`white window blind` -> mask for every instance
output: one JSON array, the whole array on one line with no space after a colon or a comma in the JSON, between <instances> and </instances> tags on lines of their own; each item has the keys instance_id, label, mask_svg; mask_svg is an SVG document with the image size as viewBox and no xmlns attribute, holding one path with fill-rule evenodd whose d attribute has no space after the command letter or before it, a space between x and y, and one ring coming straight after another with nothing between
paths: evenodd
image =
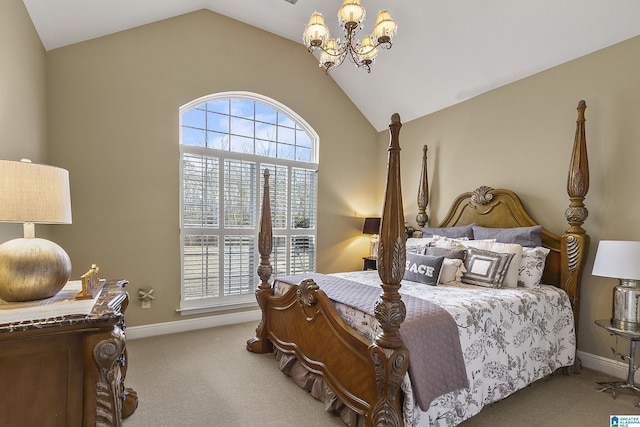
<instances>
[{"instance_id":1,"label":"white window blind","mask_svg":"<svg viewBox=\"0 0 640 427\"><path fill-rule=\"evenodd\" d=\"M254 236L230 235L226 235L224 239L225 243L224 248L224 295L238 295L250 293L252 296L254 292L254 278L257 265L255 263L256 258L255 254L256 250L255 244L256 240Z\"/></svg>"},{"instance_id":2,"label":"white window blind","mask_svg":"<svg viewBox=\"0 0 640 427\"><path fill-rule=\"evenodd\" d=\"M224 222L226 228L246 228L251 229L255 228L256 220L256 166L254 162L250 162L239 160L225 159L224 166Z\"/></svg>"},{"instance_id":3,"label":"white window blind","mask_svg":"<svg viewBox=\"0 0 640 427\"><path fill-rule=\"evenodd\" d=\"M196 298L211 297L215 297L219 296L219 261L220 257L219 244L219 237L215 235L210 236L198 235L189 235L184 237L183 250L183 276L184 288L183 297L187 300Z\"/></svg>"},{"instance_id":4,"label":"white window blind","mask_svg":"<svg viewBox=\"0 0 640 427\"><path fill-rule=\"evenodd\" d=\"M260 259L257 246L257 239L263 195L263 170L269 168L271 210L274 236L271 260L275 276L315 271L317 191L317 135L299 116L281 104L260 95L234 92L214 95L196 100L180 108L181 192L181 250L182 262L181 313L220 307L226 308L255 303L254 291L259 281L256 271Z\"/></svg>"},{"instance_id":5,"label":"white window blind","mask_svg":"<svg viewBox=\"0 0 640 427\"><path fill-rule=\"evenodd\" d=\"M288 198L289 194L288 187L288 168L284 166L264 163L260 165L263 172L267 168L269 172L270 198L271 204L272 229L286 229L288 224ZM261 187L260 200L264 197L264 175L261 173L260 189Z\"/></svg>"},{"instance_id":6,"label":"white window blind","mask_svg":"<svg viewBox=\"0 0 640 427\"><path fill-rule=\"evenodd\" d=\"M219 186L218 182L219 176L218 158L200 155L185 154L183 157L183 226L188 227L219 227Z\"/></svg>"}]
</instances>

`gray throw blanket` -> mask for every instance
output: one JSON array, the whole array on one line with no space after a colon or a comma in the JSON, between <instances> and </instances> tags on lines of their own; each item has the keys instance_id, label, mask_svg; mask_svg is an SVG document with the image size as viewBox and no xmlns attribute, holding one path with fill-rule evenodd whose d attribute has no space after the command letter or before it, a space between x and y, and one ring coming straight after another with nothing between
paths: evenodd
<instances>
[{"instance_id":1,"label":"gray throw blanket","mask_svg":"<svg viewBox=\"0 0 640 427\"><path fill-rule=\"evenodd\" d=\"M405 344L410 353L409 373L417 403L424 412L428 409L432 400L442 395L468 386L468 382L456 323L446 310L432 302L404 294L402 298L406 307L407 315L399 330ZM308 273L283 277L276 280L291 284L298 284L306 279L313 279L331 300L347 305L374 316L375 303L382 292L381 288L374 287L333 276L316 273Z\"/></svg>"}]
</instances>

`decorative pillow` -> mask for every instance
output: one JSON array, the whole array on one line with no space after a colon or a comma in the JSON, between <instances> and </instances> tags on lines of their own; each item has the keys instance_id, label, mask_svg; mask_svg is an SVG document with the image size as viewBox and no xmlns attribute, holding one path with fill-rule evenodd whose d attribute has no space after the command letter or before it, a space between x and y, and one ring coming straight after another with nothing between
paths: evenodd
<instances>
[{"instance_id":1,"label":"decorative pillow","mask_svg":"<svg viewBox=\"0 0 640 427\"><path fill-rule=\"evenodd\" d=\"M466 271L463 260L462 259L444 258L441 271L440 276L438 283L441 284L447 284L455 282L460 283L462 276Z\"/></svg>"},{"instance_id":2,"label":"decorative pillow","mask_svg":"<svg viewBox=\"0 0 640 427\"><path fill-rule=\"evenodd\" d=\"M501 253L508 253L513 254L513 256L507 270L506 275L502 284L502 287L514 288L518 286L518 279L519 269L522 257L522 247L517 244L504 243L481 240L473 240L462 242L465 246Z\"/></svg>"},{"instance_id":3,"label":"decorative pillow","mask_svg":"<svg viewBox=\"0 0 640 427\"><path fill-rule=\"evenodd\" d=\"M441 272L444 256L437 257L426 255L422 255L407 253L406 256L406 268L403 279L414 282L422 283L428 285L436 286Z\"/></svg>"},{"instance_id":4,"label":"decorative pillow","mask_svg":"<svg viewBox=\"0 0 640 427\"><path fill-rule=\"evenodd\" d=\"M424 254L434 256L443 256L449 259L455 259L464 260L466 253L466 248L456 249L440 247L429 247L424 247Z\"/></svg>"},{"instance_id":5,"label":"decorative pillow","mask_svg":"<svg viewBox=\"0 0 640 427\"><path fill-rule=\"evenodd\" d=\"M455 250L462 250L466 252L466 247L461 240L445 237L440 236L433 238L433 242L430 245L434 247Z\"/></svg>"},{"instance_id":6,"label":"decorative pillow","mask_svg":"<svg viewBox=\"0 0 640 427\"><path fill-rule=\"evenodd\" d=\"M431 244L434 239L432 238L408 238L405 244L406 250L407 253L411 253L424 254L425 252L425 248Z\"/></svg>"},{"instance_id":7,"label":"decorative pillow","mask_svg":"<svg viewBox=\"0 0 640 427\"><path fill-rule=\"evenodd\" d=\"M527 287L537 287L541 281L545 265L547 256L550 251L548 248L538 246L534 248L523 248L522 254L522 258L519 269L518 282L518 286Z\"/></svg>"},{"instance_id":8,"label":"decorative pillow","mask_svg":"<svg viewBox=\"0 0 640 427\"><path fill-rule=\"evenodd\" d=\"M502 287L503 282L510 263L513 257L512 253L501 253L470 247L467 250L467 255L464 264L467 271L462 276L461 281L464 283L487 287L498 288Z\"/></svg>"},{"instance_id":9,"label":"decorative pillow","mask_svg":"<svg viewBox=\"0 0 640 427\"><path fill-rule=\"evenodd\" d=\"M495 239L497 242L518 244L524 247L536 247L541 246L541 231L542 227L540 225L528 227L500 228L488 228L475 225L473 228L474 239Z\"/></svg>"},{"instance_id":10,"label":"decorative pillow","mask_svg":"<svg viewBox=\"0 0 640 427\"><path fill-rule=\"evenodd\" d=\"M464 238L473 239L473 229L472 227L476 224L470 224L465 226L445 227L434 228L426 227L422 228L423 237L442 236L452 238Z\"/></svg>"}]
</instances>

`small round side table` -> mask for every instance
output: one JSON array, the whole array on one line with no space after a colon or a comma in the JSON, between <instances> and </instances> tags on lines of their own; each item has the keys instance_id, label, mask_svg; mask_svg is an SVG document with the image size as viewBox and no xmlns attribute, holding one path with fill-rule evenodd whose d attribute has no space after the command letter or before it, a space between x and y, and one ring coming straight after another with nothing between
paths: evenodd
<instances>
[{"instance_id":1,"label":"small round side table","mask_svg":"<svg viewBox=\"0 0 640 427\"><path fill-rule=\"evenodd\" d=\"M640 366L636 367L635 362L636 345L640 338L640 332L630 331L619 329L612 326L611 319L595 320L596 325L605 329L612 335L628 340L630 343L629 354L625 355L618 353L616 350L612 349L615 356L620 356L622 360L626 361L628 365L627 381L621 381L607 382L609 381L598 382L599 385L603 386L599 391L606 391L611 390L613 399L616 399L616 388L628 388L640 394L640 388L635 385L634 379L635 371L640 368ZM640 401L635 406L640 408Z\"/></svg>"}]
</instances>

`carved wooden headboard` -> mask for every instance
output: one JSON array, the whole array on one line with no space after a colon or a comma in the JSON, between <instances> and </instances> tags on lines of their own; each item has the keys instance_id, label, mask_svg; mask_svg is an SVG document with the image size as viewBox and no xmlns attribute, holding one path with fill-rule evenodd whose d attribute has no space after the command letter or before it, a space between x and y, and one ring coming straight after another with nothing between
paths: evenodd
<instances>
[{"instance_id":1,"label":"carved wooden headboard","mask_svg":"<svg viewBox=\"0 0 640 427\"><path fill-rule=\"evenodd\" d=\"M525 227L539 225L526 211L519 197L512 191L505 189L494 189L486 186L482 186L472 192L464 193L456 198L446 216L438 227L447 227L470 224L474 223L483 227L502 228ZM547 257L543 279L543 283L560 286L560 268L561 236L557 235L542 227L542 244L551 251Z\"/></svg>"},{"instance_id":2,"label":"carved wooden headboard","mask_svg":"<svg viewBox=\"0 0 640 427\"><path fill-rule=\"evenodd\" d=\"M590 238L581 226L589 214L583 202L589 187L589 174L585 132L585 116L586 102L580 101L577 108L578 112L575 137L567 181L567 191L570 201L565 217L570 227L562 236L553 233L542 227L542 245L551 249L546 261L544 274L542 279L543 283L557 286L565 290L571 300L577 332L581 278L589 249ZM475 223L484 227L507 228L539 225L527 212L520 199L513 191L482 186L473 191L462 194L455 199L448 213L438 227L449 227ZM427 150L426 145L423 149L423 161L417 200L418 204L418 214L416 218L419 226L423 227L428 220L426 209L428 202L427 159Z\"/></svg>"}]
</instances>

